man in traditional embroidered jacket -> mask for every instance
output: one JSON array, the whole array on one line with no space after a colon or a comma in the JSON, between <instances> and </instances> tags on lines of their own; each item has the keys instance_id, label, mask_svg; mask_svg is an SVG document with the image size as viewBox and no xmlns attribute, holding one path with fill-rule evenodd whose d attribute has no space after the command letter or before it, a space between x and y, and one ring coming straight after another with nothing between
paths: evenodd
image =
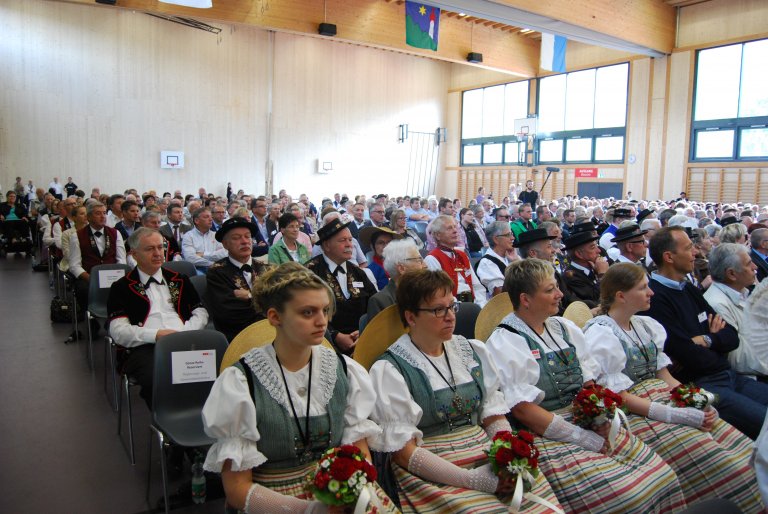
<instances>
[{"instance_id":1,"label":"man in traditional embroidered jacket","mask_svg":"<svg viewBox=\"0 0 768 514\"><path fill-rule=\"evenodd\" d=\"M252 242L258 229L255 224L242 218L236 217L225 220L215 237L228 252L228 256L212 264L207 274L206 304L216 329L224 334L230 342L241 331L253 323L265 318L262 314L256 312L252 303L251 290L256 277L264 272L266 268L263 264L252 258Z\"/></svg>"},{"instance_id":2,"label":"man in traditional embroidered jacket","mask_svg":"<svg viewBox=\"0 0 768 514\"><path fill-rule=\"evenodd\" d=\"M368 299L378 291L363 270L349 262L354 250L353 238L348 227L350 223L344 223L338 218L334 218L318 230L319 244L324 252L305 263L308 268L328 283L334 294L336 305L336 311L328 326L332 342L340 352L349 355L353 352L359 333L359 325L360 317L367 312Z\"/></svg>"},{"instance_id":3,"label":"man in traditional embroidered jacket","mask_svg":"<svg viewBox=\"0 0 768 514\"><path fill-rule=\"evenodd\" d=\"M109 332L115 343L124 349L118 357L121 368L142 387L140 395L151 409L152 403L154 352L155 343L165 336L180 331L203 329L207 325L208 313L203 307L197 292L187 276L161 267L164 261L164 247L163 238L157 230L142 227L135 230L129 239L130 252L137 265L130 273L112 284L108 300Z\"/></svg>"},{"instance_id":4,"label":"man in traditional embroidered jacket","mask_svg":"<svg viewBox=\"0 0 768 514\"><path fill-rule=\"evenodd\" d=\"M123 240L121 235L116 229L106 226L106 206L99 202L90 202L86 208L89 224L76 232L76 237L70 237L70 255L69 259L70 265L69 272L76 277L75 291L79 309L87 308L91 269L95 266L105 264L126 263L126 254Z\"/></svg>"}]
</instances>

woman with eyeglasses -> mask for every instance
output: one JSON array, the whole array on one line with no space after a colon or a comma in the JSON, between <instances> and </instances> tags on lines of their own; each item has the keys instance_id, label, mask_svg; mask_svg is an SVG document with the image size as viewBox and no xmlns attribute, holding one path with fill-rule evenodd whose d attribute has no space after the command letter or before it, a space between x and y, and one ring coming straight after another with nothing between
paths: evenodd
<instances>
[{"instance_id":1,"label":"woman with eyeglasses","mask_svg":"<svg viewBox=\"0 0 768 514\"><path fill-rule=\"evenodd\" d=\"M486 347L497 367L507 405L511 410L510 420L537 434L535 441L540 451L539 464L567 513L632 513L673 512L684 508L686 503L674 470L639 439L621 429L611 447L608 427L604 425L583 429L572 422L571 405L574 398L584 386L593 384L599 369L589 353L581 330L569 320L556 316L563 295L558 288L551 263L540 259L530 258L510 264L505 276L505 287L515 311L506 316L487 340Z\"/></svg>"},{"instance_id":2,"label":"woman with eyeglasses","mask_svg":"<svg viewBox=\"0 0 768 514\"><path fill-rule=\"evenodd\" d=\"M250 514L342 512L340 508L327 508L306 491L306 478L326 449L354 443L370 460L367 439L380 433L379 427L367 418L377 398L363 366L321 345L333 308L333 295L327 284L295 261L274 268L259 276L252 291L254 304L276 330L275 340L270 344L250 350L235 364L224 370L214 384L202 412L205 433L217 440L208 452L204 466L206 470L221 473L228 506ZM393 502L377 486L376 491L387 512L397 512Z\"/></svg>"},{"instance_id":3,"label":"woman with eyeglasses","mask_svg":"<svg viewBox=\"0 0 768 514\"><path fill-rule=\"evenodd\" d=\"M410 330L392 344L372 366L370 372L378 398L371 417L384 431L370 442L373 449L393 453L393 471L399 487L402 512L464 513L469 512L508 512L508 503L503 503L515 484L507 480L501 480L492 473L486 454L493 434L511 428L505 417L508 410L499 386L498 374L482 343L454 335L458 305L452 294L453 282L444 271L418 270L404 274L397 289L397 304L402 324ZM539 474L533 492L557 506L557 502L543 475ZM552 512L547 508L525 501L524 512Z\"/></svg>"},{"instance_id":4,"label":"woman with eyeglasses","mask_svg":"<svg viewBox=\"0 0 768 514\"><path fill-rule=\"evenodd\" d=\"M401 236L409 238L413 240L419 250L420 250L424 247L424 243L418 234L412 229L407 227L407 219L405 210L401 209L397 209L392 212L390 219L390 229Z\"/></svg>"},{"instance_id":5,"label":"woman with eyeglasses","mask_svg":"<svg viewBox=\"0 0 768 514\"><path fill-rule=\"evenodd\" d=\"M640 266L630 263L617 263L610 267L601 281L601 314L588 322L585 327L586 345L599 368L596 382L622 395L625 404L634 415L629 417L632 433L642 440L669 464L676 472L688 504L709 498L725 498L737 503L744 512L756 512L762 508L754 472L750 465L751 440L724 421L718 419L715 409L675 408L669 405L670 391L680 385L667 368L673 363L663 351L667 331L653 318L635 315L649 308L653 291L649 288L646 273Z\"/></svg>"}]
</instances>

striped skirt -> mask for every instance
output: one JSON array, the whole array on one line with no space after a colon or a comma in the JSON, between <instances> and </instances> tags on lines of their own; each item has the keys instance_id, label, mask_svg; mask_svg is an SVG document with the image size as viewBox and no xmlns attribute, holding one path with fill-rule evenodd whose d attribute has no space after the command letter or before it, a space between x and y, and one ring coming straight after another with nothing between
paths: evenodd
<instances>
[{"instance_id":1,"label":"striped skirt","mask_svg":"<svg viewBox=\"0 0 768 514\"><path fill-rule=\"evenodd\" d=\"M512 497L500 498L492 494L456 487L426 481L393 463L394 474L399 483L401 508L404 513L453 513L457 514L472 513L509 513L508 505ZM443 435L426 438L422 447L458 466L469 469L489 463L485 451L490 448L490 441L483 429L477 425ZM536 483L531 492L555 505L560 505L543 473L539 473ZM550 509L525 499L521 507L521 512L530 513L551 513Z\"/></svg>"},{"instance_id":2,"label":"striped skirt","mask_svg":"<svg viewBox=\"0 0 768 514\"><path fill-rule=\"evenodd\" d=\"M561 503L569 513L622 514L676 512L686 507L686 501L674 470L639 439L629 435L623 428L617 438L615 447L609 456L589 451L571 443L563 443L539 437L534 438L540 450L539 467L544 473ZM571 420L570 408L555 411L567 420Z\"/></svg>"},{"instance_id":3,"label":"striped skirt","mask_svg":"<svg viewBox=\"0 0 768 514\"><path fill-rule=\"evenodd\" d=\"M710 433L703 432L695 428L683 425L665 423L648 419L644 417L632 415L629 419L632 432L667 462L676 471L688 505L704 499L719 498L731 500L747 513L763 512L763 506L754 471L750 464L753 441L723 420L718 420ZM639 383L629 389L630 393L653 401L666 402L669 398L668 387L664 381L651 379Z\"/></svg>"},{"instance_id":4,"label":"striped skirt","mask_svg":"<svg viewBox=\"0 0 768 514\"><path fill-rule=\"evenodd\" d=\"M306 489L307 479L314 471L317 462L313 462L302 466L286 469L264 469L258 468L253 471L253 480L258 483L283 495L296 497L302 499L311 500L315 499L311 493ZM399 512L397 507L377 484L373 484L378 497L385 509L384 514L390 513L395 514ZM367 513L381 513L381 510L374 509L370 504Z\"/></svg>"}]
</instances>

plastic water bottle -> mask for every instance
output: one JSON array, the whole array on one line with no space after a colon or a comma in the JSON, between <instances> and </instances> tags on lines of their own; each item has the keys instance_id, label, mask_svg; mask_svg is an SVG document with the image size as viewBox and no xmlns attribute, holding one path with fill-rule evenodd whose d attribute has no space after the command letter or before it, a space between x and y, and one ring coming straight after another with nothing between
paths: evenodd
<instances>
[{"instance_id":1,"label":"plastic water bottle","mask_svg":"<svg viewBox=\"0 0 768 514\"><path fill-rule=\"evenodd\" d=\"M200 504L206 502L206 479L204 473L203 466L202 455L198 454L195 458L194 463L191 468L192 473L191 486L191 493L192 499L195 504Z\"/></svg>"}]
</instances>

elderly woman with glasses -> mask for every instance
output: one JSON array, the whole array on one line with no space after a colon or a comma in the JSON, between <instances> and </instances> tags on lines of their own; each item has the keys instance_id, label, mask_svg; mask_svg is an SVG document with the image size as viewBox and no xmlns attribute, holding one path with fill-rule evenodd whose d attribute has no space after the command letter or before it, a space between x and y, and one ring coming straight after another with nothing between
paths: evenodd
<instances>
[{"instance_id":1,"label":"elderly woman with glasses","mask_svg":"<svg viewBox=\"0 0 768 514\"><path fill-rule=\"evenodd\" d=\"M508 409L499 387L498 374L482 343L454 335L458 304L452 294L453 283L445 272L421 270L404 274L397 291L397 303L402 323L411 330L394 342L371 368L370 373L378 398L371 417L383 430L382 434L370 440L371 447L382 452L393 452L393 470L399 486L401 508L405 512L509 512L503 498L512 492L513 483L506 479L500 479L491 471L486 451L494 434L511 428L505 417ZM543 475L539 474L532 492L554 504L558 503ZM551 510L530 503L524 504L526 512Z\"/></svg>"},{"instance_id":2,"label":"elderly woman with glasses","mask_svg":"<svg viewBox=\"0 0 768 514\"><path fill-rule=\"evenodd\" d=\"M490 246L488 250L478 262L476 272L479 279L491 297L501 293L504 280L504 271L514 258L518 258L513 247L514 237L507 221L495 221L486 227L485 234Z\"/></svg>"},{"instance_id":3,"label":"elderly woman with glasses","mask_svg":"<svg viewBox=\"0 0 768 514\"><path fill-rule=\"evenodd\" d=\"M540 451L539 464L567 512L640 513L677 511L685 507L686 503L674 470L639 439L621 430L611 445L606 424L583 429L572 422L570 404L583 387L593 384L600 370L588 351L583 333L570 321L556 316L562 295L558 288L551 263L534 257L511 263L505 275L505 287L515 311L506 316L488 339L486 346L498 369L503 391L511 414L510 419L537 434L535 441Z\"/></svg>"}]
</instances>

